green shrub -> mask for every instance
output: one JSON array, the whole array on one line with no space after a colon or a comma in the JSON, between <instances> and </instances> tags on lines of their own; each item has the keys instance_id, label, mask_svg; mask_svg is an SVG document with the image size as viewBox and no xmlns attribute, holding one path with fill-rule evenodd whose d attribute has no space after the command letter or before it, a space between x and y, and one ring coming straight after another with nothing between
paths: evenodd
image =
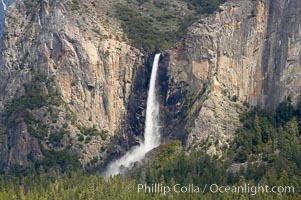
<instances>
[{"instance_id":1,"label":"green shrub","mask_svg":"<svg viewBox=\"0 0 301 200\"><path fill-rule=\"evenodd\" d=\"M59 92L57 90L53 92L49 90L48 94L44 94L44 88L52 88L54 85L54 81L52 77L47 77L46 75L38 73L34 73L31 82L27 83L24 84L25 94L19 98L13 99L13 100L6 108L5 113L9 116L14 112L22 112L27 109L31 110L41 108L41 107L53 105L58 106L62 105L64 103L61 97Z\"/></svg>"},{"instance_id":2,"label":"green shrub","mask_svg":"<svg viewBox=\"0 0 301 200\"><path fill-rule=\"evenodd\" d=\"M85 140L85 142L86 144L90 142L91 142L92 138L89 136L87 136Z\"/></svg>"},{"instance_id":3,"label":"green shrub","mask_svg":"<svg viewBox=\"0 0 301 200\"><path fill-rule=\"evenodd\" d=\"M35 124L31 125L28 126L28 132L35 137L40 140L44 140L47 136L49 132L49 127L50 129L49 125L43 123L39 121Z\"/></svg>"},{"instance_id":4,"label":"green shrub","mask_svg":"<svg viewBox=\"0 0 301 200\"><path fill-rule=\"evenodd\" d=\"M232 95L231 101L235 102L239 99L238 98L235 94L233 97Z\"/></svg>"},{"instance_id":5,"label":"green shrub","mask_svg":"<svg viewBox=\"0 0 301 200\"><path fill-rule=\"evenodd\" d=\"M195 8L199 14L203 14L210 13L214 12L219 6L221 4L227 1L228 0L185 0L188 2L192 4Z\"/></svg>"},{"instance_id":6,"label":"green shrub","mask_svg":"<svg viewBox=\"0 0 301 200\"><path fill-rule=\"evenodd\" d=\"M144 49L145 50L151 52L168 48L175 45L176 42L180 40L186 32L188 27L192 25L192 23L196 22L200 16L199 14L203 14L210 13L217 9L219 5L226 0L206 0L202 1L196 0L186 0L190 6L192 10L197 11L198 15L190 15L184 16L178 15L178 13L174 11L170 13L168 8L171 4L164 2L154 2L155 10L159 10L156 14L148 13L147 12L142 14L135 10L135 9L123 4L117 4L116 9L115 16L122 21L121 25L123 29L133 46ZM143 1L137 3L141 5Z\"/></svg>"},{"instance_id":7,"label":"green shrub","mask_svg":"<svg viewBox=\"0 0 301 200\"><path fill-rule=\"evenodd\" d=\"M98 130L94 125L92 128L90 128L80 125L77 126L81 133L86 136L100 136L104 141L108 136L108 131L106 130L100 130L102 131Z\"/></svg>"},{"instance_id":8,"label":"green shrub","mask_svg":"<svg viewBox=\"0 0 301 200\"><path fill-rule=\"evenodd\" d=\"M59 147L61 144L61 140L63 139L64 135L66 135L70 134L67 130L63 129L60 130L55 132L51 134L50 133L49 139L48 139L51 144L55 147Z\"/></svg>"},{"instance_id":9,"label":"green shrub","mask_svg":"<svg viewBox=\"0 0 301 200\"><path fill-rule=\"evenodd\" d=\"M100 135L102 139L102 140L106 140L106 139L108 136L108 131L106 130L102 130L100 134Z\"/></svg>"},{"instance_id":10,"label":"green shrub","mask_svg":"<svg viewBox=\"0 0 301 200\"><path fill-rule=\"evenodd\" d=\"M64 171L72 169L76 169L80 168L81 165L76 155L72 154L70 151L66 150L57 151L53 150L46 150L43 148L42 147L42 152L44 156L44 159L36 162L36 168L38 168L42 166L46 170L48 170L55 167L59 167L60 170L64 172Z\"/></svg>"},{"instance_id":11,"label":"green shrub","mask_svg":"<svg viewBox=\"0 0 301 200\"><path fill-rule=\"evenodd\" d=\"M79 143L80 142L84 141L84 136L83 135L79 135L78 138Z\"/></svg>"}]
</instances>

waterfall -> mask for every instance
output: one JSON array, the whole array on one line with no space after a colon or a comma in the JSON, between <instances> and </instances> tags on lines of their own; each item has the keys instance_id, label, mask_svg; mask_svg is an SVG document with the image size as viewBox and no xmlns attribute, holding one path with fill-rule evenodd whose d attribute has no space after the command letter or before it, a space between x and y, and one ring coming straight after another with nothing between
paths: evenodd
<instances>
[{"instance_id":1,"label":"waterfall","mask_svg":"<svg viewBox=\"0 0 301 200\"><path fill-rule=\"evenodd\" d=\"M144 135L144 140L139 146L135 146L122 157L121 158L110 163L104 175L108 178L121 173L122 169L131 167L135 162L140 161L144 158L145 154L160 144L159 121L159 104L156 97L156 81L159 59L161 54L156 54L153 63L150 81L147 101L146 116Z\"/></svg>"},{"instance_id":2,"label":"waterfall","mask_svg":"<svg viewBox=\"0 0 301 200\"><path fill-rule=\"evenodd\" d=\"M156 147L160 144L159 121L159 104L156 97L155 87L156 85L156 79L160 54L156 54L154 60L152 69L150 82L149 87L147 102L146 115L145 127L144 136L144 147L145 153L146 153L155 147Z\"/></svg>"},{"instance_id":3,"label":"waterfall","mask_svg":"<svg viewBox=\"0 0 301 200\"><path fill-rule=\"evenodd\" d=\"M0 0L2 1L3 9L4 10L6 11L7 8L5 3L4 0Z\"/></svg>"},{"instance_id":4,"label":"waterfall","mask_svg":"<svg viewBox=\"0 0 301 200\"><path fill-rule=\"evenodd\" d=\"M0 51L2 47L2 40L4 31L5 19L6 12L10 4L14 2L16 0L1 0L0 5Z\"/></svg>"}]
</instances>

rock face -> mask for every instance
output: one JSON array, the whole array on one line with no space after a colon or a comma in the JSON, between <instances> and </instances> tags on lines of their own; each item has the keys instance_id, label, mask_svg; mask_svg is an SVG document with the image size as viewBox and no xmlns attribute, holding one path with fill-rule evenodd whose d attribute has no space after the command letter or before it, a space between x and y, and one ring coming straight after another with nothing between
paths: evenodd
<instances>
[{"instance_id":1,"label":"rock face","mask_svg":"<svg viewBox=\"0 0 301 200\"><path fill-rule=\"evenodd\" d=\"M4 30L4 26L5 16L6 11L9 5L13 2L15 1L13 0L1 0L0 5L0 48L1 50L2 42L2 38Z\"/></svg>"},{"instance_id":2,"label":"rock face","mask_svg":"<svg viewBox=\"0 0 301 200\"><path fill-rule=\"evenodd\" d=\"M0 59L0 111L1 115L0 136L0 170L9 169L13 166L28 167L28 155L37 160L42 159L41 147L31 131L27 131L29 127L37 131L38 123L26 122L25 114L29 112L31 117L41 124L49 124L40 143L44 149L53 149L60 150L69 148L79 156L81 162L86 164L93 159L100 160L105 157L112 140L115 136L125 134L125 140L127 134L120 126L126 126L127 112L127 103L133 89L133 82L136 74L142 66L143 56L141 52L118 39L123 34L118 25L113 19L97 12L99 8L92 6L91 2L46 0L40 1L18 1L10 6L5 21L6 28L3 39L3 46ZM10 114L10 120L14 120L14 127L10 126L7 110L12 101L17 102L24 99L28 92L24 84L32 83L40 75L38 87L47 98L54 88L56 93L63 103L54 105L50 98L48 105L32 109L24 108L21 113L19 108ZM68 133L56 143L51 143L52 135L61 130ZM47 84L51 79L51 87Z\"/></svg>"},{"instance_id":3,"label":"rock face","mask_svg":"<svg viewBox=\"0 0 301 200\"><path fill-rule=\"evenodd\" d=\"M84 166L88 168L92 164L102 164L107 159L136 143L143 130L146 94L148 87L148 76L152 60L146 60L141 51L124 42L124 35L119 23L108 11L112 11L115 1L83 1L53 0L27 1L17 0L7 10L0 61L0 170L8 170L19 167L24 168L30 166L32 161L41 161L47 156L44 152L69 150L77 155ZM289 95L294 103L301 92L301 68L300 64L301 34L301 3L297 0L233 0L224 4L213 14L203 18L189 28L186 36L171 49L164 52L160 62L159 87L158 91L161 107L161 131L164 140L179 139L186 142L187 150L196 149L204 149L211 154L221 154L221 148L233 138L235 130L240 126L239 114L249 106L262 105L273 109Z\"/></svg>"},{"instance_id":4,"label":"rock face","mask_svg":"<svg viewBox=\"0 0 301 200\"><path fill-rule=\"evenodd\" d=\"M259 0L255 1L247 0L233 1L224 4L212 15L201 20L190 27L187 36L177 44L177 48L168 51L169 57L169 77L170 93L179 89L187 91L193 96L188 116L190 123L186 124L188 148L207 148L208 153L219 153L219 148L230 140L239 124L239 113L244 110L247 104L252 106L261 105L269 107L273 109L289 95L295 103L301 92L301 68L300 64L301 54L300 32L301 18L301 3L297 0ZM182 87L183 83L187 83L186 87ZM207 140L209 145L203 145Z\"/></svg>"}]
</instances>

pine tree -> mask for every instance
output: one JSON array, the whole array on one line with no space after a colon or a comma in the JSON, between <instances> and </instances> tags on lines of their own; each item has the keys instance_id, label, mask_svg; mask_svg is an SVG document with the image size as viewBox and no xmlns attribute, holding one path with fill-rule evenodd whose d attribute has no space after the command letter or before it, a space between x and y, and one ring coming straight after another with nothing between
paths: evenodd
<instances>
[{"instance_id":1,"label":"pine tree","mask_svg":"<svg viewBox=\"0 0 301 200\"><path fill-rule=\"evenodd\" d=\"M18 199L21 200L25 200L26 198L25 199L24 191L22 186L20 186L18 190Z\"/></svg>"},{"instance_id":2,"label":"pine tree","mask_svg":"<svg viewBox=\"0 0 301 200\"><path fill-rule=\"evenodd\" d=\"M258 147L259 149L258 145L259 147L262 143L262 131L260 125L259 117L256 115L255 114L254 125L254 130L255 134L252 142L253 145L257 146L256 149L256 153L258 153Z\"/></svg>"}]
</instances>

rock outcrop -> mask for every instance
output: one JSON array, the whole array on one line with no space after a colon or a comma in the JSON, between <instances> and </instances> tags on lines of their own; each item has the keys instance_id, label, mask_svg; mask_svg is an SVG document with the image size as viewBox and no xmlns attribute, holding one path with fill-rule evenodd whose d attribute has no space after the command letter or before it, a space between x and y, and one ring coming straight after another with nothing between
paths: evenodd
<instances>
[{"instance_id":1,"label":"rock outcrop","mask_svg":"<svg viewBox=\"0 0 301 200\"><path fill-rule=\"evenodd\" d=\"M151 62L141 51L128 44L119 23L109 11L113 10L115 1L81 1L55 0L25 1L17 0L7 10L0 61L0 170L9 170L15 167L27 168L32 161L41 161L46 157L45 152L69 150L77 155L85 167L89 168L89 164L101 164L110 156L120 153L121 146L125 147L134 144L143 131L145 101ZM175 44L175 48L167 50L160 62L159 89L161 109L162 132L164 140L178 139L186 142L187 150L196 149L205 149L208 153L221 155L221 149L233 139L236 129L240 126L239 114L251 106L260 105L275 109L279 103L289 96L295 104L301 91L300 38L301 3L297 0L232 0L219 7L217 11L193 24L183 39ZM138 6L141 12L146 9Z\"/></svg>"},{"instance_id":2,"label":"rock outcrop","mask_svg":"<svg viewBox=\"0 0 301 200\"><path fill-rule=\"evenodd\" d=\"M289 96L295 103L301 92L301 69L300 62L301 48L300 44L301 4L298 0L259 0L255 1L247 0L233 0L222 5L214 14L204 18L190 27L187 36L177 44L177 48L168 51L170 61L169 66L169 82L171 86L171 92L180 88L182 83L187 83L185 90L192 94L193 100L188 117L191 122L186 125L187 133L187 148L206 148L208 153L218 154L221 147L233 138L234 133L239 124L239 114L248 106L260 105L275 109L279 103ZM204 145L207 141L208 146Z\"/></svg>"},{"instance_id":3,"label":"rock outcrop","mask_svg":"<svg viewBox=\"0 0 301 200\"><path fill-rule=\"evenodd\" d=\"M0 48L1 50L2 42L2 38L4 30L4 28L5 14L7 9L12 2L14 2L14 0L1 0L0 5Z\"/></svg>"},{"instance_id":4,"label":"rock outcrop","mask_svg":"<svg viewBox=\"0 0 301 200\"><path fill-rule=\"evenodd\" d=\"M41 146L28 128L30 127L36 131L40 124L48 124L48 128L44 129L45 135L43 139L39 141L43 148L50 150L54 149L58 150L69 148L78 155L81 162L85 164L89 163L92 159L101 161L105 156L111 144L113 138L117 135L125 134L125 140L128 134L121 127L126 125L128 100L132 92L135 75L142 65L143 55L140 51L119 40L123 34L117 22L113 19L98 11L99 6L92 6L93 2L85 1L58 1L54 0L32 1L18 1L9 7L5 21L6 26L0 60L0 103L1 123L0 136L1 140L0 147L1 156L0 161L1 170L8 169L12 166L19 166L24 167L28 166L28 157L32 156L36 160L42 159ZM19 108L11 113L10 118L14 118L14 127L10 127L7 116L7 108L15 106L12 102L24 99L28 92L24 84L38 84L43 95L47 97L54 91L62 102L54 106L51 98L47 105L31 109L24 108L21 113ZM52 134L62 131L67 134L55 145L51 143ZM25 121L24 113L29 112L36 122L29 125ZM38 79L39 83L33 83L33 79Z\"/></svg>"}]
</instances>

